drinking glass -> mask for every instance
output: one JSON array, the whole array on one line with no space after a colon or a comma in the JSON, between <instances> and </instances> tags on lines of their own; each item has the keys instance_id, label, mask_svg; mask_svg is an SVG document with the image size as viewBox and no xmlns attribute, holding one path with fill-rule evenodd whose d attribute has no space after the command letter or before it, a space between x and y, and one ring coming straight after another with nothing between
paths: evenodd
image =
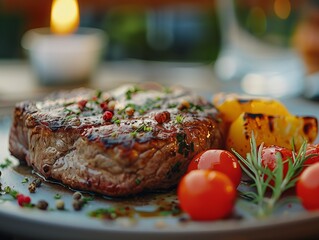
<instances>
[{"instance_id":1,"label":"drinking glass","mask_svg":"<svg viewBox=\"0 0 319 240\"><path fill-rule=\"evenodd\" d=\"M305 67L303 62L297 51L291 45L291 40L294 33L294 29L300 16L300 11L295 8L294 4L301 1L277 0L217 0L220 23L222 42L222 48L215 64L215 72L218 78L223 81L240 81L240 85L243 91L249 94L256 95L262 95L276 97L292 96L301 94L304 86Z\"/></svg>"}]
</instances>

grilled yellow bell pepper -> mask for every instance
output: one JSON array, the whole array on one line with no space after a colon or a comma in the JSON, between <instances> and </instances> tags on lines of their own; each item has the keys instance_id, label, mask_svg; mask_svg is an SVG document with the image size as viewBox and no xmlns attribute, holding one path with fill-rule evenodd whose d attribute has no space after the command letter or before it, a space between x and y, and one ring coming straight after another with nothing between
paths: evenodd
<instances>
[{"instance_id":1,"label":"grilled yellow bell pepper","mask_svg":"<svg viewBox=\"0 0 319 240\"><path fill-rule=\"evenodd\" d=\"M318 131L318 125L316 117L302 117L290 115L278 115L276 116L264 114L242 113L235 121L231 123L226 142L226 148L229 150L233 149L245 158L248 152L250 152L250 140L253 131L256 140L257 146L263 142L265 146L276 145L290 149L292 149L292 140L295 145L295 149L299 149L304 140L307 140L310 144L316 139Z\"/></svg>"},{"instance_id":2,"label":"grilled yellow bell pepper","mask_svg":"<svg viewBox=\"0 0 319 240\"><path fill-rule=\"evenodd\" d=\"M254 133L257 145L264 143L265 146L276 145L290 149L292 148L292 141L295 145L295 149L299 149L304 140L310 143L314 142L317 136L318 130L318 125L316 117L301 117L290 114L287 108L278 100L266 98L254 98L242 96L234 94L227 94L221 93L214 96L213 103L220 112L221 117L228 127L228 130L226 142L226 148L229 150L233 149L244 157L250 150L250 140L253 131Z\"/></svg>"},{"instance_id":3,"label":"grilled yellow bell pepper","mask_svg":"<svg viewBox=\"0 0 319 240\"><path fill-rule=\"evenodd\" d=\"M281 115L286 116L290 115L288 109L280 102L276 100L267 98L261 99L263 98L252 98L241 96L234 94L228 94L220 93L214 96L213 102L217 109L220 111L221 117L226 123L230 123L236 120L242 112L253 113L261 113L271 115Z\"/></svg>"}]
</instances>

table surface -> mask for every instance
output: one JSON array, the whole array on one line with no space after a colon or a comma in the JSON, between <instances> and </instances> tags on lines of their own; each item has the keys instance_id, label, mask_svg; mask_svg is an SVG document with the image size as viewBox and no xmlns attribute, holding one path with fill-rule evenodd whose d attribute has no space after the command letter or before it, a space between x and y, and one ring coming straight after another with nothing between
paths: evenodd
<instances>
[{"instance_id":1,"label":"table surface","mask_svg":"<svg viewBox=\"0 0 319 240\"><path fill-rule=\"evenodd\" d=\"M242 93L240 86L240 82L235 81L229 82L220 82L214 75L212 66L194 63L177 63L149 62L132 60L123 62L106 62L101 65L86 86L99 89L108 90L127 83L137 83L149 81L157 82L165 85L176 84L192 89L209 98L215 93L220 92L233 92ZM13 60L11 61L0 61L0 109L6 109L5 114L11 112L15 102L27 99L35 99L40 98L52 91L59 89L67 88L70 86L54 86L56 87L40 86L28 62L20 60ZM279 99L283 101L291 112L298 115L311 115L319 118L319 103L314 101L307 100L301 96L293 96ZM18 239L14 236L7 236L0 232L0 239L5 240ZM314 236L313 239L319 238L319 231L318 236Z\"/></svg>"},{"instance_id":2,"label":"table surface","mask_svg":"<svg viewBox=\"0 0 319 240\"><path fill-rule=\"evenodd\" d=\"M105 62L99 67L86 86L97 89L108 90L123 84L134 83L139 83L149 81L156 82L166 85L177 84L191 89L209 98L215 93L220 92L232 92L243 93L240 86L240 81L234 81L222 82L217 79L214 74L212 65L208 64L167 62L154 62L131 60L132 61ZM20 60L2 61L0 63L0 107L6 107L10 108L15 102L27 99L33 99L40 98L53 91L60 89L68 88L71 86L59 86L51 87L39 85L39 82L33 72L31 67L27 61ZM313 115L319 117L319 113L318 102L308 100L300 96L282 97L280 100L284 102L292 113L302 115Z\"/></svg>"}]
</instances>

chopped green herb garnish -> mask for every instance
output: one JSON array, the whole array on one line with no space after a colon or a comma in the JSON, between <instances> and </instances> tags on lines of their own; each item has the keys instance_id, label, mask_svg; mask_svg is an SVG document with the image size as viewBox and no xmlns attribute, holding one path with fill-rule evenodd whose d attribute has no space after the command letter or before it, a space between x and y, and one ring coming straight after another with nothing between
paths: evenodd
<instances>
[{"instance_id":1,"label":"chopped green herb garnish","mask_svg":"<svg viewBox=\"0 0 319 240\"><path fill-rule=\"evenodd\" d=\"M10 195L14 198L17 198L17 196L19 193L19 192L15 190L8 186L7 185L4 189L4 191L5 193Z\"/></svg>"},{"instance_id":2,"label":"chopped green herb garnish","mask_svg":"<svg viewBox=\"0 0 319 240\"><path fill-rule=\"evenodd\" d=\"M23 207L26 208L34 208L35 206L35 205L31 203L26 203L28 204L23 204Z\"/></svg>"},{"instance_id":3,"label":"chopped green herb garnish","mask_svg":"<svg viewBox=\"0 0 319 240\"><path fill-rule=\"evenodd\" d=\"M135 131L131 132L130 134L134 139L137 135L137 132Z\"/></svg>"},{"instance_id":4,"label":"chopped green herb garnish","mask_svg":"<svg viewBox=\"0 0 319 240\"><path fill-rule=\"evenodd\" d=\"M126 91L125 96L126 94L126 99L129 100L131 100L132 96L132 94L142 91L139 87L135 86L134 87Z\"/></svg>"},{"instance_id":5,"label":"chopped green herb garnish","mask_svg":"<svg viewBox=\"0 0 319 240\"><path fill-rule=\"evenodd\" d=\"M11 190L12 189L8 186L7 185L4 189L5 194L6 193L9 193Z\"/></svg>"},{"instance_id":6,"label":"chopped green herb garnish","mask_svg":"<svg viewBox=\"0 0 319 240\"><path fill-rule=\"evenodd\" d=\"M75 102L73 100L72 102L68 102L63 104L64 108L65 107L75 104Z\"/></svg>"},{"instance_id":7,"label":"chopped green herb garnish","mask_svg":"<svg viewBox=\"0 0 319 240\"><path fill-rule=\"evenodd\" d=\"M184 157L188 157L189 153L194 151L194 144L192 141L189 145L186 141L186 134L184 133L177 133L176 137L178 145L178 153L183 155Z\"/></svg>"},{"instance_id":8,"label":"chopped green herb garnish","mask_svg":"<svg viewBox=\"0 0 319 240\"><path fill-rule=\"evenodd\" d=\"M97 90L96 93L96 97L99 99L102 95L102 91L101 90Z\"/></svg>"},{"instance_id":9,"label":"chopped green herb garnish","mask_svg":"<svg viewBox=\"0 0 319 240\"><path fill-rule=\"evenodd\" d=\"M173 103L169 103L168 106L168 108L176 108L178 105L179 104Z\"/></svg>"},{"instance_id":10,"label":"chopped green herb garnish","mask_svg":"<svg viewBox=\"0 0 319 240\"><path fill-rule=\"evenodd\" d=\"M118 206L111 206L113 207L104 208L100 208L90 212L87 214L91 217L113 220L119 217L133 217L134 212L132 208L128 207Z\"/></svg>"},{"instance_id":11,"label":"chopped green herb garnish","mask_svg":"<svg viewBox=\"0 0 319 240\"><path fill-rule=\"evenodd\" d=\"M67 116L66 115L65 120L69 120L77 117L77 115L76 114L72 114L72 115Z\"/></svg>"},{"instance_id":12,"label":"chopped green herb garnish","mask_svg":"<svg viewBox=\"0 0 319 240\"><path fill-rule=\"evenodd\" d=\"M198 105L196 104L190 103L190 110L199 111L204 111L204 110L203 106Z\"/></svg>"},{"instance_id":13,"label":"chopped green herb garnish","mask_svg":"<svg viewBox=\"0 0 319 240\"><path fill-rule=\"evenodd\" d=\"M120 119L118 119L118 118L113 116L112 120L110 121L115 124L120 125Z\"/></svg>"},{"instance_id":14,"label":"chopped green herb garnish","mask_svg":"<svg viewBox=\"0 0 319 240\"><path fill-rule=\"evenodd\" d=\"M86 105L82 111L92 111L95 109L92 107L88 107ZM76 114L80 114L80 112L76 112Z\"/></svg>"},{"instance_id":15,"label":"chopped green herb garnish","mask_svg":"<svg viewBox=\"0 0 319 240\"><path fill-rule=\"evenodd\" d=\"M177 115L176 117L176 121L179 125L180 124L183 122L184 118L183 116L179 115Z\"/></svg>"},{"instance_id":16,"label":"chopped green herb garnish","mask_svg":"<svg viewBox=\"0 0 319 240\"><path fill-rule=\"evenodd\" d=\"M10 159L6 158L5 157L5 162L0 164L0 168L3 169L7 168L13 164L13 163Z\"/></svg>"},{"instance_id":17,"label":"chopped green herb garnish","mask_svg":"<svg viewBox=\"0 0 319 240\"><path fill-rule=\"evenodd\" d=\"M145 113L146 111L146 109L144 108L140 108L138 111L141 115Z\"/></svg>"},{"instance_id":18,"label":"chopped green herb garnish","mask_svg":"<svg viewBox=\"0 0 319 240\"><path fill-rule=\"evenodd\" d=\"M26 176L22 181L21 183L25 183L29 182L29 180Z\"/></svg>"},{"instance_id":19,"label":"chopped green herb garnish","mask_svg":"<svg viewBox=\"0 0 319 240\"><path fill-rule=\"evenodd\" d=\"M158 214L161 216L169 216L173 213L170 211L162 211Z\"/></svg>"},{"instance_id":20,"label":"chopped green herb garnish","mask_svg":"<svg viewBox=\"0 0 319 240\"><path fill-rule=\"evenodd\" d=\"M68 113L67 114L67 115L72 114L78 115L82 112L80 111L75 111L68 108L64 108L64 112Z\"/></svg>"},{"instance_id":21,"label":"chopped green herb garnish","mask_svg":"<svg viewBox=\"0 0 319 240\"><path fill-rule=\"evenodd\" d=\"M151 98L147 99L145 103L141 105L134 104L132 103L128 103L124 108L119 110L118 113L120 115L125 112L126 109L130 108L135 109L133 110L139 113L139 114L143 114L148 111L155 109L157 109L161 108L161 103L162 99L157 97L158 98Z\"/></svg>"},{"instance_id":22,"label":"chopped green herb garnish","mask_svg":"<svg viewBox=\"0 0 319 240\"><path fill-rule=\"evenodd\" d=\"M90 99L89 98L88 103L99 105L100 103L98 100L94 99Z\"/></svg>"},{"instance_id":23,"label":"chopped green herb garnish","mask_svg":"<svg viewBox=\"0 0 319 240\"><path fill-rule=\"evenodd\" d=\"M139 106L132 103L128 103L130 104L127 104L124 108L119 110L118 113L119 114L120 114L124 113L127 108L132 107L130 108L134 109L134 112Z\"/></svg>"},{"instance_id":24,"label":"chopped green herb garnish","mask_svg":"<svg viewBox=\"0 0 319 240\"><path fill-rule=\"evenodd\" d=\"M57 192L54 196L54 199L61 199L62 196L58 193Z\"/></svg>"},{"instance_id":25,"label":"chopped green herb garnish","mask_svg":"<svg viewBox=\"0 0 319 240\"><path fill-rule=\"evenodd\" d=\"M117 136L117 132L112 132L110 136L114 138L115 137Z\"/></svg>"},{"instance_id":26,"label":"chopped green herb garnish","mask_svg":"<svg viewBox=\"0 0 319 240\"><path fill-rule=\"evenodd\" d=\"M74 111L68 108L64 108L64 110L63 108L64 112L70 113L74 113L72 112Z\"/></svg>"},{"instance_id":27,"label":"chopped green herb garnish","mask_svg":"<svg viewBox=\"0 0 319 240\"><path fill-rule=\"evenodd\" d=\"M136 137L137 135L137 133L142 132L148 132L152 131L153 128L149 126L147 126L147 125L143 123L142 125L141 125L132 132L130 133L132 137Z\"/></svg>"},{"instance_id":28,"label":"chopped green herb garnish","mask_svg":"<svg viewBox=\"0 0 319 240\"><path fill-rule=\"evenodd\" d=\"M140 185L141 184L141 180L138 178L136 178L135 181L136 185Z\"/></svg>"},{"instance_id":29,"label":"chopped green herb garnish","mask_svg":"<svg viewBox=\"0 0 319 240\"><path fill-rule=\"evenodd\" d=\"M145 132L149 132L152 131L153 128L149 126L144 125L143 129Z\"/></svg>"},{"instance_id":30,"label":"chopped green herb garnish","mask_svg":"<svg viewBox=\"0 0 319 240\"><path fill-rule=\"evenodd\" d=\"M89 202L94 200L94 196L90 196L88 197L82 197L81 199L83 203L83 204L87 204Z\"/></svg>"}]
</instances>

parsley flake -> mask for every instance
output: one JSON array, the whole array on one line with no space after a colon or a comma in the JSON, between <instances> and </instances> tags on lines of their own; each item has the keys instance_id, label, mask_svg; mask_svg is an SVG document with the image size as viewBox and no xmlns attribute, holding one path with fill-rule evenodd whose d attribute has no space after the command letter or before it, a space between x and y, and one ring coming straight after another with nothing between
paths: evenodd
<instances>
[{"instance_id":1,"label":"parsley flake","mask_svg":"<svg viewBox=\"0 0 319 240\"><path fill-rule=\"evenodd\" d=\"M21 183L25 183L29 182L29 180L26 176L21 182Z\"/></svg>"},{"instance_id":2,"label":"parsley flake","mask_svg":"<svg viewBox=\"0 0 319 240\"><path fill-rule=\"evenodd\" d=\"M61 199L62 196L58 193L56 193L54 197L54 199Z\"/></svg>"},{"instance_id":3,"label":"parsley flake","mask_svg":"<svg viewBox=\"0 0 319 240\"><path fill-rule=\"evenodd\" d=\"M13 163L10 159L6 158L4 163L1 163L0 165L0 169L4 169L10 167Z\"/></svg>"}]
</instances>

